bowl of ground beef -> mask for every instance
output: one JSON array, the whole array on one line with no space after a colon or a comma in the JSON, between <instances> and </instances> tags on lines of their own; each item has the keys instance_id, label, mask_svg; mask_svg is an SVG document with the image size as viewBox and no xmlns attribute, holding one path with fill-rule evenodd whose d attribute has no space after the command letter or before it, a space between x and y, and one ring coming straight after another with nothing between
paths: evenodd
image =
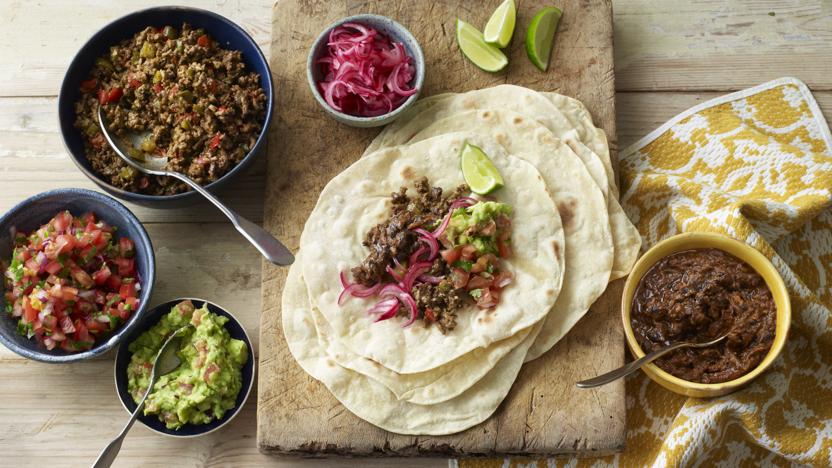
<instances>
[{"instance_id":1,"label":"bowl of ground beef","mask_svg":"<svg viewBox=\"0 0 832 468\"><path fill-rule=\"evenodd\" d=\"M59 95L59 121L66 148L81 171L104 190L121 199L156 208L178 207L201 198L180 182L169 178L144 175L129 167L110 148L98 127L97 114L99 106L103 108L113 132L131 146L131 157L164 161L168 169L185 174L213 192L239 175L252 161L265 142L273 106L273 85L267 60L255 42L242 28L220 15L200 9L180 7L157 7L131 13L108 24L85 43L67 69Z\"/></svg>"}]
</instances>

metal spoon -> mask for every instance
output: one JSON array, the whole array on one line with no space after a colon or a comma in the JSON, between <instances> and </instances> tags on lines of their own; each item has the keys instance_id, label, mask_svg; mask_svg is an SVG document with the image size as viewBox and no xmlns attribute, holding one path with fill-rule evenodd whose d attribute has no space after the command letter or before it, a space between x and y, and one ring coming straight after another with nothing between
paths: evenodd
<instances>
[{"instance_id":1,"label":"metal spoon","mask_svg":"<svg viewBox=\"0 0 832 468\"><path fill-rule=\"evenodd\" d=\"M102 451L95 463L93 464L93 468L105 468L110 467L119 452L125 437L144 407L146 401L159 377L168 374L178 368L181 363L180 359L176 352L179 349L181 341L181 333L193 326L189 324L174 331L166 340L155 357L151 373L149 385L141 400L132 414L130 419L116 438L111 441Z\"/></svg>"},{"instance_id":2,"label":"metal spoon","mask_svg":"<svg viewBox=\"0 0 832 468\"><path fill-rule=\"evenodd\" d=\"M724 340L729 335L725 334L714 340L700 343L694 342L680 342L652 352L640 358L614 370L596 377L575 383L579 388L591 388L604 385L634 372L644 365L653 361L664 355L677 349L690 347L695 348L703 348L712 346Z\"/></svg>"},{"instance_id":3,"label":"metal spoon","mask_svg":"<svg viewBox=\"0 0 832 468\"><path fill-rule=\"evenodd\" d=\"M108 122L100 105L98 111L99 125L106 139L117 155L133 168L143 173L151 175L173 177L185 183L209 200L227 216L238 231L268 259L271 263L284 266L293 263L294 258L291 252L279 241L261 227L237 214L193 180L181 173L165 169L164 159L160 162L160 158L154 158L150 161L137 161L130 157L128 152L121 142L108 131Z\"/></svg>"}]
</instances>

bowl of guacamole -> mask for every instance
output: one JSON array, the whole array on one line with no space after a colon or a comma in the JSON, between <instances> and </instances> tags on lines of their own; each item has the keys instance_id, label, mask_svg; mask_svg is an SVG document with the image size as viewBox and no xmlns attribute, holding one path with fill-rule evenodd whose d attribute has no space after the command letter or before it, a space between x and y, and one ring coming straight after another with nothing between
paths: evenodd
<instances>
[{"instance_id":1,"label":"bowl of guacamole","mask_svg":"<svg viewBox=\"0 0 832 468\"><path fill-rule=\"evenodd\" d=\"M191 325L183 334L177 353L181 361L180 366L171 373L159 378L155 384L139 420L149 428L163 434L184 437L203 435L213 431L229 422L244 404L253 385L254 371L254 357L250 340L241 324L228 312L215 304L199 299L190 298L173 300L160 305L149 311L142 322L124 342L117 352L115 372L117 391L126 410L132 412L142 397L149 383L153 360L167 337L174 331L186 325Z\"/></svg>"}]
</instances>

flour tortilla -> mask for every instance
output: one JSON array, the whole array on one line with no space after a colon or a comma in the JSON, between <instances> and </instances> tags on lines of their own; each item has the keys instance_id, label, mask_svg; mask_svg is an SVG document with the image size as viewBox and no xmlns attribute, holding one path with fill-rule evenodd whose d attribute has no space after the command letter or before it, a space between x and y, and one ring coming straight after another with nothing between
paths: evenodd
<instances>
[{"instance_id":1,"label":"flour tortilla","mask_svg":"<svg viewBox=\"0 0 832 468\"><path fill-rule=\"evenodd\" d=\"M611 163L611 157L606 135L601 129L595 127L591 115L582 102L573 98L556 93L540 93L545 97L566 116L572 125L581 129L580 133L587 136L581 140L585 145L576 145L570 144L575 152L583 154L582 160L588 158L587 149L592 151L608 164L607 171L611 176L609 180L612 198L618 199L619 193ZM628 275L637 259L642 244L642 240L638 231L626 215L617 201L609 204L610 218L613 229L617 234L615 237L616 259L611 276L612 281Z\"/></svg>"},{"instance_id":2,"label":"flour tortilla","mask_svg":"<svg viewBox=\"0 0 832 468\"><path fill-rule=\"evenodd\" d=\"M615 249L613 266L610 281L628 275L637 258L641 245L641 238L637 230L627 217L618 201L618 190L605 135L593 125L589 113L579 101L554 93L541 93L515 85L500 85L495 87L458 94L448 93L421 99L396 121L389 125L373 140L364 154L368 154L380 148L407 143L422 129L436 121L462 111L493 108L515 111L536 120L569 145L583 162L595 182L605 194ZM602 157L584 144L584 140L603 153Z\"/></svg>"},{"instance_id":3,"label":"flour tortilla","mask_svg":"<svg viewBox=\"0 0 832 468\"><path fill-rule=\"evenodd\" d=\"M325 347L326 355L340 366L368 377L389 389L397 399L416 404L425 405L441 403L457 396L478 382L506 355L523 342L533 329L526 329L508 338L485 348L478 348L442 366L421 373L411 374L399 374L385 368L374 361L360 356L352 352L335 338L332 330L317 308L309 304L307 309L313 320L317 333ZM302 250L296 254L295 265L304 262ZM306 284L301 277L299 280L308 296ZM288 289L294 291L295 283ZM413 326L424 326L419 323ZM297 272L289 275L299 275Z\"/></svg>"},{"instance_id":4,"label":"flour tortilla","mask_svg":"<svg viewBox=\"0 0 832 468\"><path fill-rule=\"evenodd\" d=\"M300 243L304 253L303 271L312 301L332 328L334 337L352 351L398 373L411 374L434 369L478 348L483 348L507 338L542 321L558 297L563 276L564 235L559 215L538 171L530 164L509 154L489 136L473 133L456 133L433 138L409 145L381 150L358 161L330 181L323 191L302 233ZM361 243L366 232L374 225L388 219L391 193L423 176L428 176L432 185L451 190L464 182L459 165L459 152L466 141L476 144L486 152L503 175L506 185L492 195L498 200L512 205L512 243L517 247L507 266L514 275L514 282L504 290L499 306L493 309L481 310L471 306L458 312L456 329L443 335L438 327L402 327L403 321L398 318L376 323L365 312L378 298L352 298L340 307L336 301L342 289L338 274L358 264L366 257L367 249Z\"/></svg>"},{"instance_id":5,"label":"flour tortilla","mask_svg":"<svg viewBox=\"0 0 832 468\"><path fill-rule=\"evenodd\" d=\"M606 289L613 264L613 244L605 199L578 157L545 127L534 120L512 111L488 109L461 112L436 121L412 137L410 142L416 142L442 134L472 128L490 135L510 153L527 161L538 169L559 211L565 235L565 269L562 289L554 306L547 316L540 333L530 349L526 361L533 360L552 348L588 310L595 301Z\"/></svg>"},{"instance_id":6,"label":"flour tortilla","mask_svg":"<svg viewBox=\"0 0 832 468\"><path fill-rule=\"evenodd\" d=\"M540 326L536 325L525 339L498 362L496 366L468 390L452 399L433 405L418 405L398 400L394 394L383 385L363 375L341 367L326 354L327 337L318 335L315 326L305 288L302 281L300 263L295 263L290 267L284 288L282 300L282 317L283 331L290 351L300 366L310 375L324 384L337 400L355 415L383 429L400 434L425 435L444 435L463 431L485 420L494 412L510 390L523 363L523 359Z\"/></svg>"}]
</instances>

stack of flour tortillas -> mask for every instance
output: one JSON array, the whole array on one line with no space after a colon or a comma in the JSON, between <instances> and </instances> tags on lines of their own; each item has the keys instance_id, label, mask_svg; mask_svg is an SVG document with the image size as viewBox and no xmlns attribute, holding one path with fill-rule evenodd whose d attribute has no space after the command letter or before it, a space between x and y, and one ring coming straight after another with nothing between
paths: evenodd
<instances>
[{"instance_id":1,"label":"stack of flour tortillas","mask_svg":"<svg viewBox=\"0 0 832 468\"><path fill-rule=\"evenodd\" d=\"M621 210L605 133L596 127L581 102L555 93L542 93L509 84L461 94L444 94L420 100L372 142L363 157L328 183L303 230L297 260L288 273L282 300L283 329L290 350L303 369L326 386L352 413L383 429L404 434L451 434L478 424L492 414L509 391L523 363L541 356L566 334L605 290L608 282L628 274L642 245L639 234ZM467 141L480 147L500 171L506 184L492 196L514 207L511 237L514 254L507 262L515 277L495 309L480 310L473 306L459 313L457 326L447 334L418 322L405 328L400 320L377 321L365 312L378 298L354 298L339 307L338 297L342 290L339 273L359 264L368 253L362 242L367 231L390 216L390 194L424 176L447 191L463 183L458 153Z\"/></svg>"}]
</instances>

